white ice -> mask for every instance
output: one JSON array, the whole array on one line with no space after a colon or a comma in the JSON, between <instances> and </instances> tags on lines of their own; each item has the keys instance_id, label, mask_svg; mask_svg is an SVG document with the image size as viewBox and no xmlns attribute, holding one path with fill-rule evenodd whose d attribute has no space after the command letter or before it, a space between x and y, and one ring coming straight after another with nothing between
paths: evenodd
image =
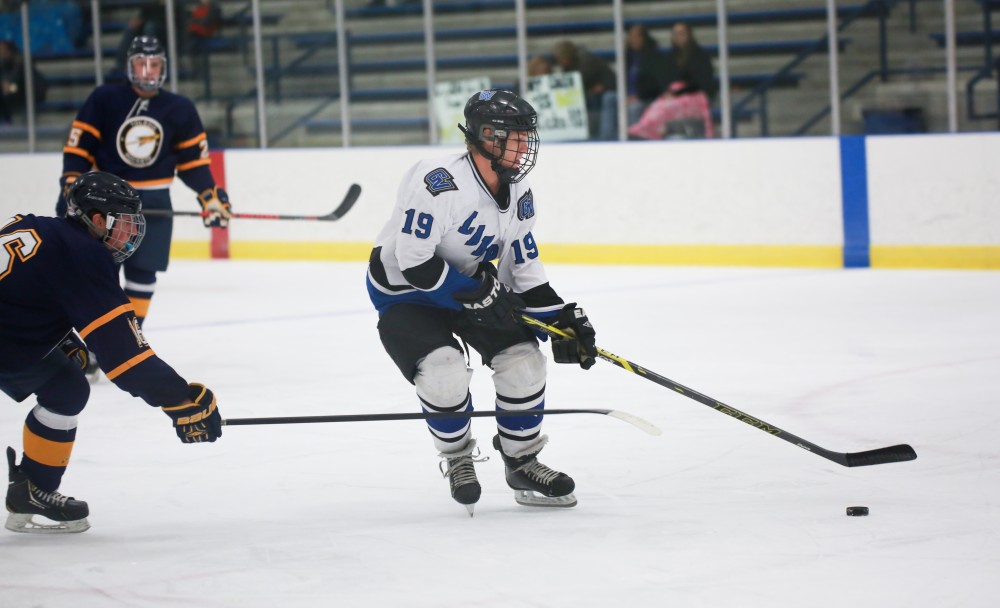
<instances>
[{"instance_id":1,"label":"white ice","mask_svg":"<svg viewBox=\"0 0 1000 608\"><path fill-rule=\"evenodd\" d=\"M72 463L60 490L90 502L92 529L80 535L40 536L0 531L0 606L6 608L201 607L647 607L992 607L1000 604L1000 279L996 272L548 266L555 289L585 306L597 329L599 346L833 451L852 452L909 442L920 456L914 462L844 468L603 361L589 371L550 363L547 408L619 408L661 426L664 435L653 438L612 417L585 415L548 416L543 426L552 439L541 460L575 477L579 506L569 510L540 510L516 505L496 455L478 468L484 491L473 519L452 499L422 421L227 427L219 443L182 446L163 415L104 381L96 385L82 419ZM145 333L158 354L188 379L214 388L226 418L419 411L415 396L382 349L364 287L364 265L352 263L175 262L160 280ZM22 421L32 403L0 402L0 440L20 450ZM490 409L493 394L488 372L474 356L473 396L479 409ZM484 448L495 430L492 419L476 418L472 427ZM869 517L846 517L846 506L870 506Z\"/></svg>"}]
</instances>

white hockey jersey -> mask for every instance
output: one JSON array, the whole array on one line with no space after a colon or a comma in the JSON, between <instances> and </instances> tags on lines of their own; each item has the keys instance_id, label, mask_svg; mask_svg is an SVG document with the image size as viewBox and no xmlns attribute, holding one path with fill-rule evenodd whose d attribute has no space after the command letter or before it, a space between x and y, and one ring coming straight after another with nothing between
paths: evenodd
<instances>
[{"instance_id":1,"label":"white hockey jersey","mask_svg":"<svg viewBox=\"0 0 1000 608\"><path fill-rule=\"evenodd\" d=\"M480 263L497 261L498 279L519 294L549 283L532 232L535 221L535 208L532 190L526 180L510 185L506 208L501 208L481 178L467 152L417 162L402 179L393 213L377 238L368 273L368 288L374 304L381 311L395 303L406 301L457 309L462 308L452 297L453 292L474 289L479 283L473 278ZM545 296L536 302L530 302L526 312L545 315L562 307L562 300L549 289L544 289Z\"/></svg>"}]
</instances>

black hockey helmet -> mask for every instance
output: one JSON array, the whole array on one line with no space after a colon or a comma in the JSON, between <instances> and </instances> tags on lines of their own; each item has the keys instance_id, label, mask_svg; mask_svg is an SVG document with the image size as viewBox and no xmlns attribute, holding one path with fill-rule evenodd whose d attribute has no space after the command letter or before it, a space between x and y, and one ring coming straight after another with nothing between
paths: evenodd
<instances>
[{"instance_id":1,"label":"black hockey helmet","mask_svg":"<svg viewBox=\"0 0 1000 608\"><path fill-rule=\"evenodd\" d=\"M464 113L466 124L458 126L465 136L467 142L475 147L480 153L491 161L491 166L498 175L502 183L517 183L535 166L539 143L537 128L537 113L530 103L511 91L495 89L489 89L474 94L465 105ZM526 144L526 149L521 152L515 165L509 159L502 163L512 132L522 132L523 136L514 138Z\"/></svg>"},{"instance_id":2,"label":"black hockey helmet","mask_svg":"<svg viewBox=\"0 0 1000 608\"><path fill-rule=\"evenodd\" d=\"M145 91L156 91L161 88L167 77L167 60L164 48L157 38L150 36L138 36L132 40L127 52L126 71L129 82L136 87ZM158 59L163 63L158 78L141 77L136 74L133 62L135 57L141 57L148 61Z\"/></svg>"},{"instance_id":3,"label":"black hockey helmet","mask_svg":"<svg viewBox=\"0 0 1000 608\"><path fill-rule=\"evenodd\" d=\"M121 263L135 252L142 240L145 232L145 219L141 212L141 201L139 193L127 182L109 173L95 171L83 174L74 181L66 196L67 216L89 227L111 250L116 262ZM105 227L103 231L94 224L92 218L96 212L105 218Z\"/></svg>"}]
</instances>

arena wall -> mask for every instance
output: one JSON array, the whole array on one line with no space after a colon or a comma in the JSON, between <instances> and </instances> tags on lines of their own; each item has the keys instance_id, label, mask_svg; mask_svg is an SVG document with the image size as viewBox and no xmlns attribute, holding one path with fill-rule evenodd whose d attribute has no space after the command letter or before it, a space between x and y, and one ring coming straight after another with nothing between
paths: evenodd
<instances>
[{"instance_id":1,"label":"arena wall","mask_svg":"<svg viewBox=\"0 0 1000 608\"><path fill-rule=\"evenodd\" d=\"M575 263L831 267L858 267L1000 269L1000 134L981 134L560 144L542 144L537 166L530 175L539 221L535 231L545 261ZM461 151L453 147L378 147L341 149L225 150L225 182L236 211L251 213L324 214L335 208L351 183L362 185L362 197L346 217L337 222L234 220L228 234L229 257L236 259L364 260L394 202L400 176L418 158ZM58 154L0 155L0 174L6 187L0 210L3 217L19 212L52 213L61 161ZM174 257L209 259L210 234L195 217L175 219ZM195 195L177 180L172 189L175 209L197 210Z\"/></svg>"}]
</instances>

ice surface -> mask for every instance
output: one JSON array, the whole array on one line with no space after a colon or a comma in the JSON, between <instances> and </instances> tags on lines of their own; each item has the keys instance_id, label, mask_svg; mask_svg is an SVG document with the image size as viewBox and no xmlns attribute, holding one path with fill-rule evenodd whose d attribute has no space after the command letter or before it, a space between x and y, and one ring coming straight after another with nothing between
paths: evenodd
<instances>
[{"instance_id":1,"label":"ice surface","mask_svg":"<svg viewBox=\"0 0 1000 608\"><path fill-rule=\"evenodd\" d=\"M920 456L913 462L848 470L601 361L590 371L550 363L547 406L619 409L643 417L665 431L655 438L612 418L585 415L549 416L543 426L552 439L541 460L576 478L578 507L543 511L516 505L497 456L477 467L484 487L474 518L450 498L428 433L420 421L229 427L214 445L181 445L163 415L104 381L96 385L82 418L73 460L61 490L91 503L91 531L48 538L0 531L0 608L205 607L516 607L707 606L993 607L1000 598L1000 274L984 272L548 266L557 291L587 308L602 347L831 450L852 452L909 442ZM180 262L161 277L145 332L157 353L188 379L215 389L224 418L418 411L415 395L381 348L359 263ZM32 403L0 402L0 440L20 449L22 421ZM491 407L490 375L474 356L473 396L479 410ZM484 447L493 433L493 420L476 418L472 427ZM870 506L869 517L846 517L850 505Z\"/></svg>"}]
</instances>

